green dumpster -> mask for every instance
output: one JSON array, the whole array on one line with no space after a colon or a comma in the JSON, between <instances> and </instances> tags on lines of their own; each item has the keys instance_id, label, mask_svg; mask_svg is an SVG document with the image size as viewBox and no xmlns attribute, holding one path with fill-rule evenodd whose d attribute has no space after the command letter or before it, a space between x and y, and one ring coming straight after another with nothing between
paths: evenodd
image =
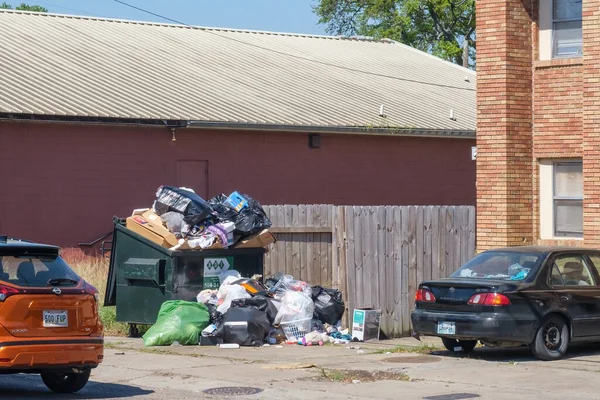
<instances>
[{"instance_id":1,"label":"green dumpster","mask_svg":"<svg viewBox=\"0 0 600 400\"><path fill-rule=\"evenodd\" d=\"M177 300L196 301L197 294L204 289L218 289L219 283L218 274L226 270L235 269L244 277L250 277L256 274L263 275L264 248L227 249L196 251L172 251L149 240L126 228L124 220L115 217L109 269L104 306L116 306L116 321L128 323L130 336L138 336L137 325L150 325L156 322L157 315L162 303L168 300Z\"/></svg>"}]
</instances>

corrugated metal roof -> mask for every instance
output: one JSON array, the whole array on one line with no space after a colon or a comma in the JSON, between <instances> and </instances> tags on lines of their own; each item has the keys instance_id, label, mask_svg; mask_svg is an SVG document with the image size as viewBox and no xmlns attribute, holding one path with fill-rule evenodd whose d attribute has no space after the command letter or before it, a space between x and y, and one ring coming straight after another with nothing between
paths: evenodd
<instances>
[{"instance_id":1,"label":"corrugated metal roof","mask_svg":"<svg viewBox=\"0 0 600 400\"><path fill-rule=\"evenodd\" d=\"M168 119L222 123L331 127L387 127L453 131L476 131L475 72L395 42L345 39L334 37L231 30L0 10L0 113L60 116L164 120ZM378 116L382 104L386 118ZM452 109L456 120L449 117Z\"/></svg>"}]
</instances>

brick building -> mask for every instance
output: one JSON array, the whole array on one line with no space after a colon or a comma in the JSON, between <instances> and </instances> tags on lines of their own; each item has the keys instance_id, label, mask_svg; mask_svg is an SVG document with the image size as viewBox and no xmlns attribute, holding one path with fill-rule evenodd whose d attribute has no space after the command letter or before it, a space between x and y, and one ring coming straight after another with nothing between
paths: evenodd
<instances>
[{"instance_id":1,"label":"brick building","mask_svg":"<svg viewBox=\"0 0 600 400\"><path fill-rule=\"evenodd\" d=\"M237 190L250 194L264 204L411 205L473 205L475 201L475 165L470 152L475 143L475 73L395 42L205 28L0 10L0 234L65 245L93 241L112 230L112 216L128 216L133 208L150 206L159 184L189 186L204 198Z\"/></svg>"},{"instance_id":2,"label":"brick building","mask_svg":"<svg viewBox=\"0 0 600 400\"><path fill-rule=\"evenodd\" d=\"M600 0L477 0L477 95L478 111L477 134L477 196L478 250L507 245L534 244L600 245Z\"/></svg>"}]
</instances>

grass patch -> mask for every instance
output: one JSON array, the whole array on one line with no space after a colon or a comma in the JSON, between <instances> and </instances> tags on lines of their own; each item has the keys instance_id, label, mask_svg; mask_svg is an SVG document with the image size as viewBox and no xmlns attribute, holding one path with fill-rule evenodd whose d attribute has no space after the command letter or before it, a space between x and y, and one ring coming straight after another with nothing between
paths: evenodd
<instances>
[{"instance_id":1,"label":"grass patch","mask_svg":"<svg viewBox=\"0 0 600 400\"><path fill-rule=\"evenodd\" d=\"M355 370L345 370L321 368L321 379L326 381L344 383L352 383L373 382L385 380L402 381L411 381L410 377L406 374L397 372L387 371L377 371Z\"/></svg>"},{"instance_id":2,"label":"grass patch","mask_svg":"<svg viewBox=\"0 0 600 400\"><path fill-rule=\"evenodd\" d=\"M104 298L108 274L109 261L109 257L94 257L87 255L79 249L67 248L62 250L61 255L74 271L85 280L96 288L99 292L100 303L104 303ZM99 312L101 320L104 325L106 335L111 336L126 336L128 332L128 324L116 322L116 311L115 307L107 307L101 306ZM140 334L145 333L145 327L139 326Z\"/></svg>"},{"instance_id":3,"label":"grass patch","mask_svg":"<svg viewBox=\"0 0 600 400\"><path fill-rule=\"evenodd\" d=\"M370 353L373 354L380 354L393 353L391 354L398 353L411 353L426 354L430 354L433 352L446 350L444 349L446 348L438 346L434 346L426 344L427 345L415 346L402 346L402 345L394 347L390 349L385 349L377 350Z\"/></svg>"}]
</instances>

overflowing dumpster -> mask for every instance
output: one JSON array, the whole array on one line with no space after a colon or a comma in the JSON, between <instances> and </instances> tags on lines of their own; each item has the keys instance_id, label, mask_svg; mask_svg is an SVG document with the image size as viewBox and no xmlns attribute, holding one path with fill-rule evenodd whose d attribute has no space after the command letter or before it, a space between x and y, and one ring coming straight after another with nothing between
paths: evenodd
<instances>
[{"instance_id":1,"label":"overflowing dumpster","mask_svg":"<svg viewBox=\"0 0 600 400\"><path fill-rule=\"evenodd\" d=\"M219 249L198 251L185 251L171 250L148 239L127 228L125 220L114 217L114 231L105 302L106 306L116 306L116 321L130 324L130 335L137 336L137 325L150 325L156 322L157 315L162 303L168 300L177 300L196 301L196 297L202 290L219 288L218 275L230 269L235 269L246 276L263 275L264 248Z\"/></svg>"}]
</instances>

